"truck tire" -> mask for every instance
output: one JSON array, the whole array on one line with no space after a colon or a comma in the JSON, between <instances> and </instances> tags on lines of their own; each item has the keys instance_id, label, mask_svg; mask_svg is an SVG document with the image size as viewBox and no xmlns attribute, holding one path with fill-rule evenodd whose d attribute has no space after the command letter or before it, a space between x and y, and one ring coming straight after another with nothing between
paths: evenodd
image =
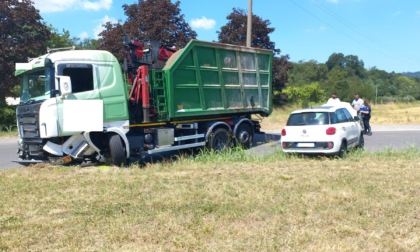
<instances>
[{"instance_id":1,"label":"truck tire","mask_svg":"<svg viewBox=\"0 0 420 252\"><path fill-rule=\"evenodd\" d=\"M126 153L126 151L124 145L120 136L116 134L113 134L109 139L109 144L111 160L111 163L116 166L125 166L127 162Z\"/></svg>"},{"instance_id":2,"label":"truck tire","mask_svg":"<svg viewBox=\"0 0 420 252\"><path fill-rule=\"evenodd\" d=\"M238 127L236 131L236 136L237 144L241 146L245 149L249 149L253 144L253 139L254 133L252 127L247 123L241 123Z\"/></svg>"},{"instance_id":3,"label":"truck tire","mask_svg":"<svg viewBox=\"0 0 420 252\"><path fill-rule=\"evenodd\" d=\"M224 128L217 128L212 134L210 137L208 144L208 147L213 150L216 151L222 151L226 150L230 143L230 137L228 131Z\"/></svg>"}]
</instances>

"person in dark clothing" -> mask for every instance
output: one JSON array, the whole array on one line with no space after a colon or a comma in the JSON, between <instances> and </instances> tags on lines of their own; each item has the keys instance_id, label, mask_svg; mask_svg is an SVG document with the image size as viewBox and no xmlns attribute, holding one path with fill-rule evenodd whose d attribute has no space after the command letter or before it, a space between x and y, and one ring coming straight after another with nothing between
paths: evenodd
<instances>
[{"instance_id":1,"label":"person in dark clothing","mask_svg":"<svg viewBox=\"0 0 420 252\"><path fill-rule=\"evenodd\" d=\"M364 128L364 134L371 135L372 135L370 124L371 112L371 107L368 101L366 100L365 100L363 105L360 110L362 119L363 120Z\"/></svg>"}]
</instances>

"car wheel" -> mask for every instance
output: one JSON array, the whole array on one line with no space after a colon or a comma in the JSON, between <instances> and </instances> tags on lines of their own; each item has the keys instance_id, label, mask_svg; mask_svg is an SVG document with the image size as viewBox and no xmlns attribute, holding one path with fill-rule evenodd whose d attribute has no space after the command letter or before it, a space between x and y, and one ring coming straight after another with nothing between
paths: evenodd
<instances>
[{"instance_id":1,"label":"car wheel","mask_svg":"<svg viewBox=\"0 0 420 252\"><path fill-rule=\"evenodd\" d=\"M345 141L342 141L341 145L340 146L339 153L338 151L337 155L339 158L343 158L345 153L347 150L347 145Z\"/></svg>"},{"instance_id":2,"label":"car wheel","mask_svg":"<svg viewBox=\"0 0 420 252\"><path fill-rule=\"evenodd\" d=\"M358 144L357 148L360 149L364 149L364 136L363 131L360 135Z\"/></svg>"}]
</instances>

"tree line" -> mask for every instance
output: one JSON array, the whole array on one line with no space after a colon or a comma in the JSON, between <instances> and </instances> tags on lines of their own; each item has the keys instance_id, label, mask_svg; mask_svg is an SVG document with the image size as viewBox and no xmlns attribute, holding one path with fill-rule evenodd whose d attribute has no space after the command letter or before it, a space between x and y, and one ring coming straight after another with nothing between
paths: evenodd
<instances>
[{"instance_id":1,"label":"tree line","mask_svg":"<svg viewBox=\"0 0 420 252\"><path fill-rule=\"evenodd\" d=\"M289 102L298 102L305 105L311 102L316 103L326 101L332 92L336 92L340 100L351 102L357 92L362 97L371 101L372 104L377 103L400 102L410 102L420 100L420 78L410 76L393 72L389 73L374 67L367 70L364 66L364 62L355 55L345 55L341 53L332 53L325 63L319 63L315 61L301 62L293 63L293 68L288 71L288 81L285 88L280 92L287 95Z\"/></svg>"},{"instance_id":2,"label":"tree line","mask_svg":"<svg viewBox=\"0 0 420 252\"><path fill-rule=\"evenodd\" d=\"M50 24L45 23L39 12L34 6L31 0L6 0L0 2L0 109L0 124L14 123L14 110L5 105L5 96L19 96L20 89L18 80L14 75L15 62L26 62L29 57L35 57L46 53L46 48L56 48L67 47L75 45L77 49L102 49L112 52L118 59L122 60L122 37L126 35L141 41L155 40L164 45L181 48L187 44L189 40L197 38L197 34L185 20L180 7L180 1L172 2L168 0L140 0L136 3L122 6L126 19L117 23L104 23L104 29L99 35L99 39L80 39L72 36L67 30L59 31ZM270 34L275 31L270 22L257 15L252 15L253 31L251 42L252 47L269 49L273 51L273 102L277 105L282 105L293 102L300 102L304 104L321 101L327 98L331 92L336 91L342 100L350 100L356 91L368 99L380 97L381 101L396 99L409 101L420 99L419 79L394 73L390 73L374 68L366 70L363 63L357 56L338 53L333 53L325 64L314 61L290 63L288 55L281 55L281 51L270 38ZM227 22L217 32L218 42L246 46L246 36L247 11L233 7L232 12L226 15Z\"/></svg>"}]
</instances>

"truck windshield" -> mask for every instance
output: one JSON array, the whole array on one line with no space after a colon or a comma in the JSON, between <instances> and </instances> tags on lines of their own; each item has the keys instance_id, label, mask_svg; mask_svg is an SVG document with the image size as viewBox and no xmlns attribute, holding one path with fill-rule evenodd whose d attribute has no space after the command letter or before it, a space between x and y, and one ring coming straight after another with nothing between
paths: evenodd
<instances>
[{"instance_id":1,"label":"truck windshield","mask_svg":"<svg viewBox=\"0 0 420 252\"><path fill-rule=\"evenodd\" d=\"M54 87L54 73L53 68L48 68L32 72L22 75L22 81L20 102L21 104L30 103L37 101L44 100L50 98L50 92Z\"/></svg>"}]
</instances>

